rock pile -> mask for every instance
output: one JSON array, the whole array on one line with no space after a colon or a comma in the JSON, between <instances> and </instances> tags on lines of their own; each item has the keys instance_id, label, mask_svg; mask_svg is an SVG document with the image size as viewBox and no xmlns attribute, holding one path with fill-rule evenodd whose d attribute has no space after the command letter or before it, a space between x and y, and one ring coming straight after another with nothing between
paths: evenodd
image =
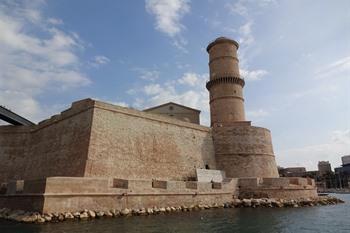
<instances>
[{"instance_id":1,"label":"rock pile","mask_svg":"<svg viewBox=\"0 0 350 233\"><path fill-rule=\"evenodd\" d=\"M114 209L106 211L95 211L86 209L79 212L51 213L26 212L21 210L11 210L6 208L0 209L0 218L16 221L18 222L31 223L59 222L71 220L86 220L98 218L109 217L136 216L142 216L160 214L164 214L172 212L183 212L201 210L213 208L234 208L247 207L251 208L266 207L273 208L290 207L294 208L301 207L327 205L332 205L340 203L344 203L344 201L334 197L320 197L315 199L299 199L295 200L287 199L275 199L271 198L251 199L235 199L231 202L222 204L214 203L211 205L204 205L200 204L196 205L184 206L159 207L135 209L127 209L127 208L119 210Z\"/></svg>"}]
</instances>

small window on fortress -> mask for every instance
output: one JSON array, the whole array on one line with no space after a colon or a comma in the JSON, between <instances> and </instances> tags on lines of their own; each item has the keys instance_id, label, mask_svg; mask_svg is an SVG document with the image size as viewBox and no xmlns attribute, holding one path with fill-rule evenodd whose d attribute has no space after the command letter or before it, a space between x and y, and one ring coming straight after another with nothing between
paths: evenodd
<instances>
[{"instance_id":1,"label":"small window on fortress","mask_svg":"<svg viewBox=\"0 0 350 233\"><path fill-rule=\"evenodd\" d=\"M173 106L169 106L169 110L173 110Z\"/></svg>"},{"instance_id":2,"label":"small window on fortress","mask_svg":"<svg viewBox=\"0 0 350 233\"><path fill-rule=\"evenodd\" d=\"M206 164L205 167L205 169L210 169L208 164Z\"/></svg>"},{"instance_id":3,"label":"small window on fortress","mask_svg":"<svg viewBox=\"0 0 350 233\"><path fill-rule=\"evenodd\" d=\"M171 114L169 116L173 117L175 115Z\"/></svg>"}]
</instances>

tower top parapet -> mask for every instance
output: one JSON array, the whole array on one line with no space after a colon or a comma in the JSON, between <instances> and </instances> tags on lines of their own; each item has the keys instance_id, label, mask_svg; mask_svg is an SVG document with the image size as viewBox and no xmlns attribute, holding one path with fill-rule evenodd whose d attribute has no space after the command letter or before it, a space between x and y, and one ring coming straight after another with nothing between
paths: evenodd
<instances>
[{"instance_id":1,"label":"tower top parapet","mask_svg":"<svg viewBox=\"0 0 350 233\"><path fill-rule=\"evenodd\" d=\"M207 46L207 52L209 52L209 51L214 45L222 43L230 43L236 46L237 50L239 48L239 44L235 40L227 38L228 37L218 37Z\"/></svg>"}]
</instances>

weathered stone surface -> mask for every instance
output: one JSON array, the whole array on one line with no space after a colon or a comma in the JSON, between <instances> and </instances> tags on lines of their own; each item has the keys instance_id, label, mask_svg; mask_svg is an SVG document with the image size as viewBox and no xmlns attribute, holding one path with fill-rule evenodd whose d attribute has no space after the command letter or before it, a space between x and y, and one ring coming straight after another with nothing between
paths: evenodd
<instances>
[{"instance_id":1,"label":"weathered stone surface","mask_svg":"<svg viewBox=\"0 0 350 233\"><path fill-rule=\"evenodd\" d=\"M126 209L121 210L121 212L120 212L122 216L126 216L131 214L131 211L129 209L125 208Z\"/></svg>"},{"instance_id":2,"label":"weathered stone surface","mask_svg":"<svg viewBox=\"0 0 350 233\"><path fill-rule=\"evenodd\" d=\"M87 212L89 216L89 217L94 218L96 217L96 213L94 211L90 210L87 211Z\"/></svg>"},{"instance_id":3,"label":"weathered stone surface","mask_svg":"<svg viewBox=\"0 0 350 233\"><path fill-rule=\"evenodd\" d=\"M74 217L72 213L68 212L64 214L65 219L74 219Z\"/></svg>"},{"instance_id":4,"label":"weathered stone surface","mask_svg":"<svg viewBox=\"0 0 350 233\"><path fill-rule=\"evenodd\" d=\"M113 217L114 216L112 212L110 211L106 211L105 214L106 217Z\"/></svg>"},{"instance_id":5,"label":"weathered stone surface","mask_svg":"<svg viewBox=\"0 0 350 233\"><path fill-rule=\"evenodd\" d=\"M44 218L40 216L39 216L36 221L38 223L45 223L46 219L45 221L45 218Z\"/></svg>"},{"instance_id":6,"label":"weathered stone surface","mask_svg":"<svg viewBox=\"0 0 350 233\"><path fill-rule=\"evenodd\" d=\"M97 211L96 213L96 217L103 217L105 214L105 212L101 211Z\"/></svg>"},{"instance_id":7,"label":"weathered stone surface","mask_svg":"<svg viewBox=\"0 0 350 233\"><path fill-rule=\"evenodd\" d=\"M200 169L196 169L196 174L198 183L199 182L223 182L226 176L224 171L218 170Z\"/></svg>"},{"instance_id":8,"label":"weathered stone surface","mask_svg":"<svg viewBox=\"0 0 350 233\"><path fill-rule=\"evenodd\" d=\"M86 220L90 217L89 216L87 212L82 212L81 214L80 212L79 218L82 220Z\"/></svg>"}]
</instances>

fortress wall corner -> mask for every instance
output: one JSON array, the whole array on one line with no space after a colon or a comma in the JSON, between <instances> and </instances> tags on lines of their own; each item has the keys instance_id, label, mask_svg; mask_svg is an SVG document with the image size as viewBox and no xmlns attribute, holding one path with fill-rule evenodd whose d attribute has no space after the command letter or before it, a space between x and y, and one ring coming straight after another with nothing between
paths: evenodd
<instances>
[{"instance_id":1,"label":"fortress wall corner","mask_svg":"<svg viewBox=\"0 0 350 233\"><path fill-rule=\"evenodd\" d=\"M92 116L93 111L92 106L92 100L82 100L72 104L72 107L58 115L56 115L33 126L0 126L0 162L1 166L0 173L0 183L11 180L32 179L38 179L53 176L83 176L84 172L90 135Z\"/></svg>"}]
</instances>

